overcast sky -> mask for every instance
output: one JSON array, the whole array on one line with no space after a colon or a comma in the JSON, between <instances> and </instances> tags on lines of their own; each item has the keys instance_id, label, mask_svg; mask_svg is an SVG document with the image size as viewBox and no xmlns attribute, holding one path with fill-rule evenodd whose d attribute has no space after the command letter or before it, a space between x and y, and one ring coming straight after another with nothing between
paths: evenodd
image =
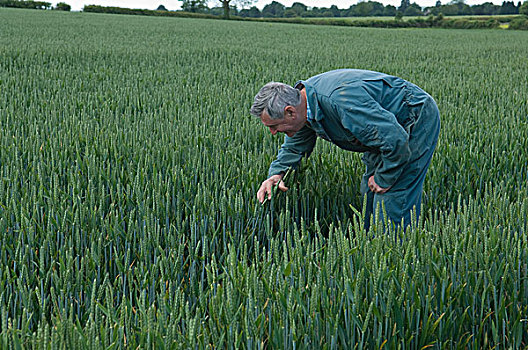
<instances>
[{"instance_id":1,"label":"overcast sky","mask_svg":"<svg viewBox=\"0 0 528 350\"><path fill-rule=\"evenodd\" d=\"M180 8L181 2L176 0L57 0L48 0L54 5L58 2L62 1L72 6L72 11L80 11L86 5L116 6L119 7L132 8L149 9L154 10L161 4L165 6L168 10L176 10ZM300 2L308 6L329 7L334 4L339 8L347 8L354 4L358 3L358 0L282 0L275 0L288 7L295 2ZM502 0L466 0L467 4L471 5L483 3L489 1L499 5L502 4ZM433 6L437 0L411 0L411 2L417 2L421 7ZM377 0L385 5L389 5L399 6L402 0ZM267 4L271 3L273 0L258 0L252 4L261 9ZM213 0L209 2L209 7L219 6L220 2ZM447 3L451 0L440 0L443 4ZM518 0L513 0L516 4Z\"/></svg>"}]
</instances>

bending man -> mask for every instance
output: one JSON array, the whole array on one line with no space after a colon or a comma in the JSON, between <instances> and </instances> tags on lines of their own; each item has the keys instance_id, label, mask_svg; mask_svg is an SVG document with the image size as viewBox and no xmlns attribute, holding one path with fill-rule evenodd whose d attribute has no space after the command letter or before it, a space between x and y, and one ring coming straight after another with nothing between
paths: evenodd
<instances>
[{"instance_id":1,"label":"bending man","mask_svg":"<svg viewBox=\"0 0 528 350\"><path fill-rule=\"evenodd\" d=\"M365 223L368 230L371 215L380 203L384 202L386 212L392 222L399 226L403 218L405 227L410 223L411 213L414 207L419 217L423 184L438 138L440 126L439 111L433 98L417 86L400 78L372 71L349 69L341 69L319 74L305 81L300 81L293 87L280 83L270 82L259 91L251 108L251 114L259 118L274 136L278 132L286 134L283 145L269 168L268 179L263 182L257 193L258 201L263 202L266 196L270 197L272 187L277 184L282 191L288 190L281 180L289 167L298 165L303 156L310 156L318 136L348 151L363 152L362 159L367 168L361 183L361 193L367 196L367 213Z\"/></svg>"}]
</instances>

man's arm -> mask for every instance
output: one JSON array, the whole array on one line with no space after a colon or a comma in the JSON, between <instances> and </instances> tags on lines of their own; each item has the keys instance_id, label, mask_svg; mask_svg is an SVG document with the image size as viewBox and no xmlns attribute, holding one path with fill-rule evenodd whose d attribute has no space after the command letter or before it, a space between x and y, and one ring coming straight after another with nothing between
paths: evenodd
<instances>
[{"instance_id":1,"label":"man's arm","mask_svg":"<svg viewBox=\"0 0 528 350\"><path fill-rule=\"evenodd\" d=\"M279 174L283 174L291 167L297 167L303 156L309 156L311 153L315 145L317 136L313 130L307 126L305 126L291 137L285 136L284 142L280 149L276 158L271 164L268 173L268 177Z\"/></svg>"},{"instance_id":2,"label":"man's arm","mask_svg":"<svg viewBox=\"0 0 528 350\"><path fill-rule=\"evenodd\" d=\"M279 151L276 159L271 163L268 174L268 179L262 183L257 193L257 197L260 202L264 202L265 198L271 199L271 191L273 187L278 184L280 191L287 191L288 189L282 181L283 176L290 167L297 167L303 156L309 156L311 153L315 145L317 136L313 130L306 126L305 126L292 137L285 136L285 140Z\"/></svg>"}]
</instances>

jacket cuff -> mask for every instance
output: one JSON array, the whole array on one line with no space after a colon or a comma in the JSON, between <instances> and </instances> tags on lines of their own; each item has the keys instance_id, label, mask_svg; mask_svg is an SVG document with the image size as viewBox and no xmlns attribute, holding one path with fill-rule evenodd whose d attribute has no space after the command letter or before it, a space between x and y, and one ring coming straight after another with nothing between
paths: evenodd
<instances>
[{"instance_id":1,"label":"jacket cuff","mask_svg":"<svg viewBox=\"0 0 528 350\"><path fill-rule=\"evenodd\" d=\"M382 188L387 189L393 186L396 181L388 182L383 180L381 176L378 174L374 174L374 180L376 183L376 184Z\"/></svg>"}]
</instances>

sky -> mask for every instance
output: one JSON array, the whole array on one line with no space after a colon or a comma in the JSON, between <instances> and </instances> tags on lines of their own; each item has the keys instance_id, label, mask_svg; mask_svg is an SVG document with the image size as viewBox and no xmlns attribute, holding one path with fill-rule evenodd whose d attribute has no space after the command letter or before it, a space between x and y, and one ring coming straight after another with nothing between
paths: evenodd
<instances>
[{"instance_id":1,"label":"sky","mask_svg":"<svg viewBox=\"0 0 528 350\"><path fill-rule=\"evenodd\" d=\"M155 10L158 6L162 4L169 10L179 10L181 2L176 0L60 0L56 1L52 0L47 0L54 5L61 1L71 5L73 11L81 11L84 5L93 5L110 6L145 9ZM276 0L287 7L291 6L294 2L300 2L310 7L328 7L335 5L339 8L348 8L352 5L358 3L358 0ZM503 0L466 0L467 5L473 5L483 3L488 1L501 5ZM437 0L411 0L411 2L417 2L421 7L434 6ZM401 0L375 0L386 5L400 6ZM270 3L274 0L258 0L252 4L260 9ZM208 7L220 6L220 1L211 0ZM440 0L443 4L447 3L451 0Z\"/></svg>"}]
</instances>

